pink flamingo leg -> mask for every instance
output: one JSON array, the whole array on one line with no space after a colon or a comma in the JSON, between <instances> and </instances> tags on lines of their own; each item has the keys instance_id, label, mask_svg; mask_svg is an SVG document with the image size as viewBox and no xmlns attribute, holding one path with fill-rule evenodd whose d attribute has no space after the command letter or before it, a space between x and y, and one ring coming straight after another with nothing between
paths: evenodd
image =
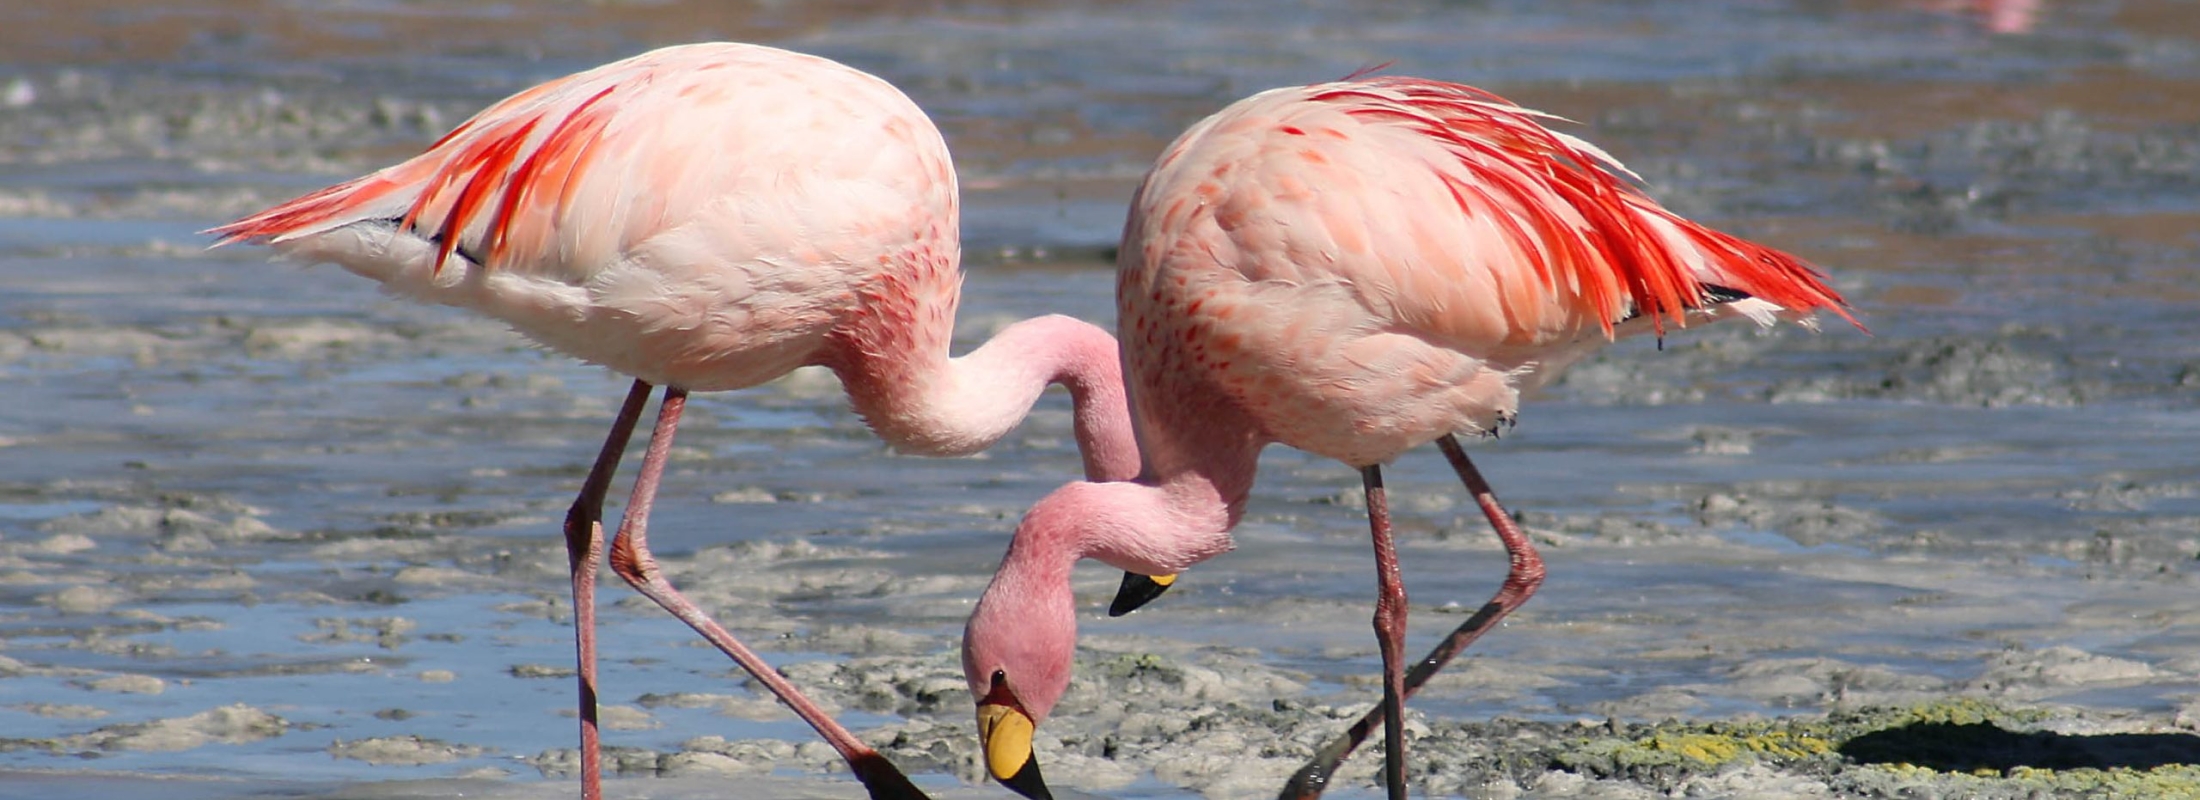
<instances>
[{"instance_id":1,"label":"pink flamingo leg","mask_svg":"<svg viewBox=\"0 0 2200 800\"><path fill-rule=\"evenodd\" d=\"M1494 496L1494 492L1453 436L1448 434L1438 440L1440 448L1493 527L1508 552L1510 567L1507 578L1492 599L1454 630L1405 675L1403 693L1407 698L1454 658L1531 597L1544 581L1546 569L1536 549ZM1343 733L1323 746L1309 763L1294 775L1279 795L1279 800L1313 800L1325 790L1337 767L1365 740L1375 724L1381 720L1389 736L1392 729L1384 706L1375 707Z\"/></svg>"},{"instance_id":2,"label":"pink flamingo leg","mask_svg":"<svg viewBox=\"0 0 2200 800\"><path fill-rule=\"evenodd\" d=\"M1407 598L1392 532L1385 491L1379 465L1371 465L1361 469L1371 532L1377 564L1378 594L1373 621L1383 665L1383 696L1378 709L1387 710L1383 715L1385 734L1385 782L1390 800L1405 800L1405 742L1403 726L1403 643L1408 612Z\"/></svg>"},{"instance_id":3,"label":"pink flamingo leg","mask_svg":"<svg viewBox=\"0 0 2200 800\"><path fill-rule=\"evenodd\" d=\"M709 640L817 730L846 760L873 800L929 800L911 781L874 749L865 745L754 653L675 589L663 575L647 545L647 521L687 395L684 389L668 387L621 525L611 545L611 569L639 591Z\"/></svg>"},{"instance_id":4,"label":"pink flamingo leg","mask_svg":"<svg viewBox=\"0 0 2200 800\"><path fill-rule=\"evenodd\" d=\"M598 456L566 518L564 529L573 593L580 736L580 766L583 800L601 800L601 762L597 697L596 618L594 596L598 562L603 554L602 506L612 478L652 389L651 384L636 380L620 410Z\"/></svg>"}]
</instances>

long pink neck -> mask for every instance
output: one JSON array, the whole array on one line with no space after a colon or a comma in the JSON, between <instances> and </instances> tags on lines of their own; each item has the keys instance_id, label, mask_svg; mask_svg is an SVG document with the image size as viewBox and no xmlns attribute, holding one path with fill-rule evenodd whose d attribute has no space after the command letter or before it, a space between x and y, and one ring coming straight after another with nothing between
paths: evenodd
<instances>
[{"instance_id":1,"label":"long pink neck","mask_svg":"<svg viewBox=\"0 0 2200 800\"><path fill-rule=\"evenodd\" d=\"M1190 398L1169 398L1141 405L1139 436L1145 468L1136 481L1071 483L1056 490L1032 508L1017 529L995 579L981 598L975 620L1001 608L1053 609L1070 614L1068 574L1077 559L1094 558L1121 569L1151 575L1175 573L1233 548L1230 532L1241 519L1256 474L1258 453L1268 442L1244 413L1225 403L1186 402ZM1074 626L1073 618L1059 623Z\"/></svg>"},{"instance_id":2,"label":"long pink neck","mask_svg":"<svg viewBox=\"0 0 2200 800\"><path fill-rule=\"evenodd\" d=\"M866 298L865 307L835 332L835 350L823 361L840 376L853 406L879 436L900 451L919 455L954 456L973 454L994 444L1020 423L1049 383L1063 384L1072 394L1075 433L1088 479L1125 481L1137 473L1138 459L1115 340L1103 329L1067 316L1049 315L1015 323L969 354L955 359L948 356L956 301L954 288L945 290L946 301L900 286L903 291L879 291Z\"/></svg>"},{"instance_id":3,"label":"long pink neck","mask_svg":"<svg viewBox=\"0 0 2200 800\"><path fill-rule=\"evenodd\" d=\"M1161 397L1157 390L1137 404L1143 471L1135 481L1069 483L1039 501L1021 521L996 574L975 607L965 635L965 667L974 691L982 691L980 666L1013 657L1036 674L1028 677L1036 690L1021 697L1029 710L1042 720L1066 686L1076 635L1076 610L1069 577L1077 560L1090 557L1128 571L1151 575L1171 574L1232 548L1230 532L1243 515L1265 438L1241 409L1196 389Z\"/></svg>"}]
</instances>

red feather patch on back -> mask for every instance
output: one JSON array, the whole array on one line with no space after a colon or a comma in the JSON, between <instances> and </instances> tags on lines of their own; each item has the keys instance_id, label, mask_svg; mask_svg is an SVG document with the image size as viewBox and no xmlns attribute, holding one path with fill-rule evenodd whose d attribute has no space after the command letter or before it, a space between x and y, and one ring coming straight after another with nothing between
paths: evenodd
<instances>
[{"instance_id":1,"label":"red feather patch on back","mask_svg":"<svg viewBox=\"0 0 2200 800\"><path fill-rule=\"evenodd\" d=\"M1700 226L1664 210L1623 177L1624 167L1593 150L1585 150L1541 125L1537 115L1487 91L1467 86L1415 78L1375 77L1313 95L1314 101L1351 101L1347 114L1397 121L1453 150L1479 183L1452 180L1450 189L1465 210L1471 194L1485 207L1512 209L1521 215L1527 227L1501 213L1491 223L1518 243L1545 287L1555 292L1564 283L1553 270L1566 270L1577 290L1565 299L1577 313L1596 315L1609 336L1616 321L1608 312L1621 293L1662 334L1666 323L1683 324L1685 311L1705 306L1707 292L1652 225L1651 218L1668 222L1736 285L1730 287L1799 313L1825 308L1855 324L1842 299L1824 284L1822 276L1797 257ZM1557 195L1584 219L1588 230L1578 230L1534 199L1545 192Z\"/></svg>"},{"instance_id":2,"label":"red feather patch on back","mask_svg":"<svg viewBox=\"0 0 2200 800\"><path fill-rule=\"evenodd\" d=\"M439 273L468 229L484 212L490 214L484 237L483 267L499 263L511 246L515 226L541 219L525 212L549 202L550 217L571 204L575 187L589 166L588 152L614 116L616 104L601 102L634 83L607 85L578 103L542 102L542 98L568 86L568 81L553 81L515 95L459 125L420 156L387 170L318 191L208 231L222 237L216 244L273 238L336 221L399 191L412 191L413 199L398 222L401 230L431 230L439 245L433 271Z\"/></svg>"}]
</instances>

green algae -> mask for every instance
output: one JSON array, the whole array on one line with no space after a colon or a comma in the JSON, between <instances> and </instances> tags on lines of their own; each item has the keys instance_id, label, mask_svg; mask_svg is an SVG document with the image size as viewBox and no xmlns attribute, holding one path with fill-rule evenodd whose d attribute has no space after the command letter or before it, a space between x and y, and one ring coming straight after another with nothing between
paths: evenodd
<instances>
[{"instance_id":1,"label":"green algae","mask_svg":"<svg viewBox=\"0 0 2200 800\"><path fill-rule=\"evenodd\" d=\"M1628 777L1662 782L1687 775L1715 771L1731 766L1759 763L1790 766L1806 762L1838 760L1838 740L1788 720L1679 724L1634 736L1611 736L1576 739L1552 760L1561 767L1602 777Z\"/></svg>"},{"instance_id":2,"label":"green algae","mask_svg":"<svg viewBox=\"0 0 2200 800\"><path fill-rule=\"evenodd\" d=\"M1950 796L1986 798L2200 798L2200 752L2200 737L2179 733L2065 734L2043 729L2060 718L2050 710L2009 707L1979 699L1953 698L1911 706L1861 709L1811 718L1581 727L1555 741L1550 766L1598 778L1636 781L1668 791L1691 779L1756 765L1816 779L1843 795L1870 797Z\"/></svg>"},{"instance_id":3,"label":"green algae","mask_svg":"<svg viewBox=\"0 0 2200 800\"><path fill-rule=\"evenodd\" d=\"M1977 698L1948 698L1906 707L1878 707L1828 715L1828 726L1838 725L1861 728L1860 732L1917 724L1972 725L1985 724L2010 729L2035 727L2052 719L2053 715L2043 709L2015 709Z\"/></svg>"},{"instance_id":4,"label":"green algae","mask_svg":"<svg viewBox=\"0 0 2200 800\"><path fill-rule=\"evenodd\" d=\"M1165 675L1180 679L1182 668L1160 655L1148 653L1120 653L1089 661L1080 667L1112 680L1121 680L1150 675Z\"/></svg>"}]
</instances>

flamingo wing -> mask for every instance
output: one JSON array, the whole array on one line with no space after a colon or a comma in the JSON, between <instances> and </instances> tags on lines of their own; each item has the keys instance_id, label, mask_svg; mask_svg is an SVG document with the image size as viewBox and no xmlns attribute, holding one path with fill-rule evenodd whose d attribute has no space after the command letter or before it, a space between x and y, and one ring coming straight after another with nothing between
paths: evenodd
<instances>
[{"instance_id":1,"label":"flamingo wing","mask_svg":"<svg viewBox=\"0 0 2200 800\"><path fill-rule=\"evenodd\" d=\"M738 249L809 256L798 243L821 227L838 234L896 222L861 215L877 204L854 202L895 195L930 198L952 210L954 178L938 134L906 98L881 80L823 59L759 46L717 43L666 48L541 84L486 108L411 160L212 229L222 244L248 240L281 245L363 221L382 221L436 244L431 270L441 272L455 252L493 269L584 271L630 253L652 238L741 198L757 221L730 229L763 238ZM854 195L830 206L848 210L819 222L813 208L802 225L774 225L792 216L773 211L806 190L805 181ZM918 140L906 149L847 142L850 128L872 137L881 129ZM916 165L877 163L912 151L931 157ZM924 186L881 185L906 176Z\"/></svg>"},{"instance_id":2,"label":"flamingo wing","mask_svg":"<svg viewBox=\"0 0 2200 800\"><path fill-rule=\"evenodd\" d=\"M1188 130L1158 161L1133 208L1119 285L1127 363L1170 363L1169 371L1220 382L1281 441L1355 464L1374 463L1443 431L1491 427L1517 409L1517 388L1540 382L1613 335L1686 323L1691 312L1804 315L1823 307L1847 317L1839 298L1810 267L1789 255L1704 228L1663 210L1628 182L1626 169L1593 145L1542 126L1547 117L1469 87L1420 79L1380 78L1274 90L1240 102Z\"/></svg>"},{"instance_id":3,"label":"flamingo wing","mask_svg":"<svg viewBox=\"0 0 2200 800\"><path fill-rule=\"evenodd\" d=\"M400 294L486 313L553 348L648 380L700 390L737 389L807 362L834 318L885 271L919 268L894 280L952 308L958 277L956 184L944 139L913 101L877 77L824 59L755 45L712 43L662 49L542 84L490 106L411 160L214 228L221 242L262 241L300 260L335 262Z\"/></svg>"},{"instance_id":4,"label":"flamingo wing","mask_svg":"<svg viewBox=\"0 0 2200 800\"><path fill-rule=\"evenodd\" d=\"M1469 353L1554 345L1593 331L1609 336L1622 321L1646 316L1654 329L1686 324L1685 312L1743 296L1759 298L1798 316L1827 308L1847 319L1841 300L1807 264L1787 254L1699 226L1663 209L1628 182L1625 167L1591 144L1543 126L1548 117L1470 87L1411 78L1380 78L1272 91L1246 101L1180 142L1202 141L1196 165L1164 160L1160 170L1206 170L1186 207L1209 213L1237 247L1274 256L1245 262L1245 278L1296 283L1342 282L1369 315Z\"/></svg>"}]
</instances>

